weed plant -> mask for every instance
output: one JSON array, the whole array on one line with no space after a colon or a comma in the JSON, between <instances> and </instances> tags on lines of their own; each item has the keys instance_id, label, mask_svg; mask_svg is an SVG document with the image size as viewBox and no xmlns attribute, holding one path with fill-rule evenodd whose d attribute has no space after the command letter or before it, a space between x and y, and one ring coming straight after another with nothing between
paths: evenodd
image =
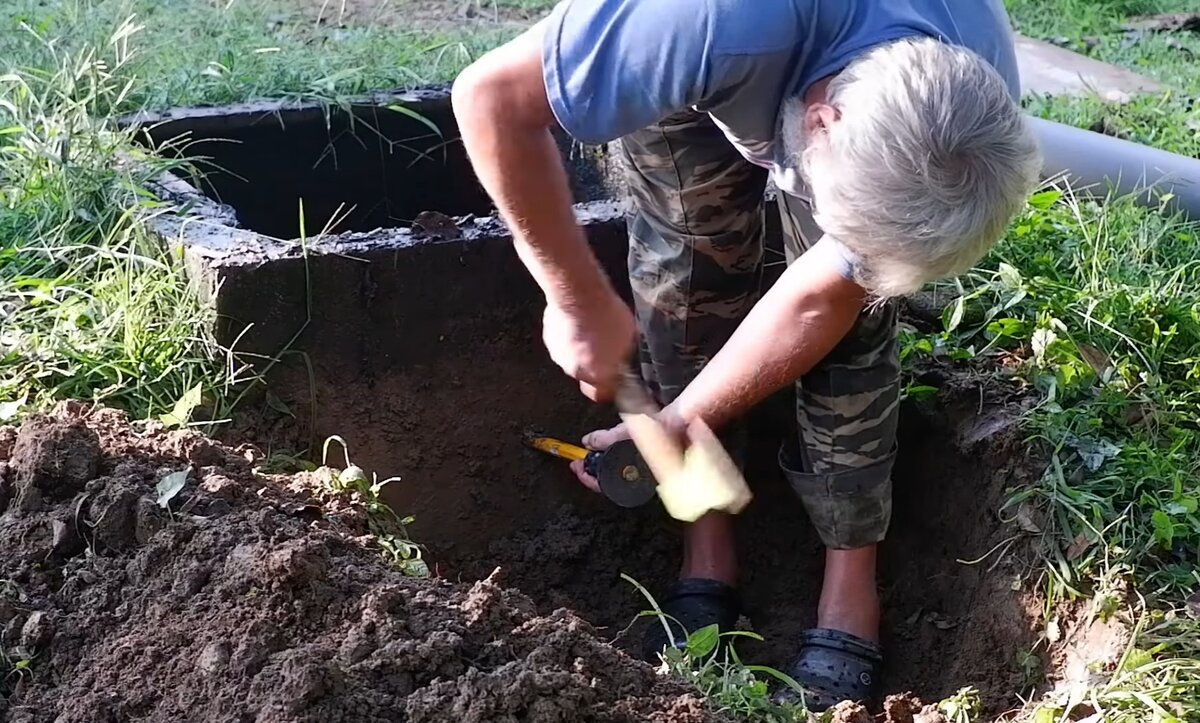
<instances>
[{"instance_id":1,"label":"weed plant","mask_svg":"<svg viewBox=\"0 0 1200 723\"><path fill-rule=\"evenodd\" d=\"M1200 546L1200 247L1196 225L1166 211L1141 208L1131 198L1083 199L1067 189L1053 188L1038 193L984 266L957 281L958 298L945 309L942 332L929 337L907 336L905 357L940 356L952 359L987 358L986 367L1027 387L1039 400L1027 417L1031 437L1047 450L1050 463L1039 484L1013 491L1005 512L1036 538L1045 561L1035 578L1047 598L1047 637L1055 642L1058 602L1089 601L1095 614L1123 616L1138 634L1109 684L1087 694L1104 721L1191 721L1200 709L1200 627L1186 601L1200 588L1197 566ZM1062 712L1071 707L1059 699L1046 709Z\"/></svg>"},{"instance_id":2,"label":"weed plant","mask_svg":"<svg viewBox=\"0 0 1200 723\"><path fill-rule=\"evenodd\" d=\"M225 351L208 335L212 315L189 290L178 248L167 248L150 230L150 221L171 209L145 191L147 182L172 167L168 162L138 153L128 133L118 130L103 115L126 98L135 84L125 73L132 57L129 42L139 27L127 22L97 51L60 52L52 41L40 41L50 64L0 75L0 424L64 397L120 406L138 418L184 410L173 422L186 425L201 401L209 401L209 417L222 414L221 401L237 376ZM197 402L182 410L176 404L187 397Z\"/></svg>"},{"instance_id":3,"label":"weed plant","mask_svg":"<svg viewBox=\"0 0 1200 723\"><path fill-rule=\"evenodd\" d=\"M429 577L430 571L422 556L422 548L411 539L407 527L415 520L411 517L400 517L381 497L382 489L389 484L399 482L399 478L390 478L380 481L373 473L370 479L364 470L351 462L345 439L335 436L327 439L323 447L321 468L316 471L331 492L350 495L353 503L365 510L372 537L387 561L407 575L415 577ZM344 468L336 471L327 464L330 446L335 443L342 447L344 458Z\"/></svg>"}]
</instances>

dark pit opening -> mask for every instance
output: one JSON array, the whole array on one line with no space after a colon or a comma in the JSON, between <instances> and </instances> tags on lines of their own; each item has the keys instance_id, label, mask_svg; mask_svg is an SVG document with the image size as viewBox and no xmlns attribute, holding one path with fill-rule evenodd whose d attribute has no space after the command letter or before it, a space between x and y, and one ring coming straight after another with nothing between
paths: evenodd
<instances>
[{"instance_id":1,"label":"dark pit opening","mask_svg":"<svg viewBox=\"0 0 1200 723\"><path fill-rule=\"evenodd\" d=\"M232 206L242 227L276 238L293 239L301 235L301 202L306 236L410 226L422 211L434 211L449 216L486 215L495 209L476 180L459 139L447 90L437 89L369 99L335 107L264 102L222 109L182 109L155 116L126 119L141 125L140 141L168 157L186 160L190 169L186 179L211 199ZM574 148L570 170L578 202L603 198L603 171L596 168L598 152ZM559 143L567 152L571 145L560 133Z\"/></svg>"}]
</instances>

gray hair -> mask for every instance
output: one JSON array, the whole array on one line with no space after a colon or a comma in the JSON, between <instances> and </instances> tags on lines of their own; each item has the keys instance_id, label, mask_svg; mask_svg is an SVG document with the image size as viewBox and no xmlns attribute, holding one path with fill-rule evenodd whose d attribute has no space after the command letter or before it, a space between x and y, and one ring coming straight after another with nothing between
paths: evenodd
<instances>
[{"instance_id":1,"label":"gray hair","mask_svg":"<svg viewBox=\"0 0 1200 723\"><path fill-rule=\"evenodd\" d=\"M1042 162L1035 139L1002 77L988 62L968 49L930 39L897 41L875 48L854 61L827 86L827 102L839 111L839 119L813 138L803 138L803 105L785 107L783 142L812 188L815 221L860 258L859 282L873 294L883 298L916 292L927 282L966 271L979 261L1001 236L1036 184Z\"/></svg>"}]
</instances>

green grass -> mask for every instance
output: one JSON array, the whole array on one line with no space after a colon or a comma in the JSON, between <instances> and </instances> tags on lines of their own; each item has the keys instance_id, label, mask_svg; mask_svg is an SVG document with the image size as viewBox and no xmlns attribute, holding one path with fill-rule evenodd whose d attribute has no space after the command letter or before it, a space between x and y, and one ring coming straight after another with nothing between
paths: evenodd
<instances>
[{"instance_id":1,"label":"green grass","mask_svg":"<svg viewBox=\"0 0 1200 723\"><path fill-rule=\"evenodd\" d=\"M971 359L1014 383L1025 385L1039 401L1026 420L1030 436L1051 461L1039 484L1012 490L1005 516L1021 520L1037 542L1042 560L1026 584L1042 591L1047 601L1047 629L1058 624L1059 603L1082 602L1141 626L1142 634L1109 685L1092 692L1107 721L1192 720L1185 715L1165 719L1161 711L1184 710L1200 714L1200 624L1185 615L1185 600L1200 587L1200 331L1200 232L1182 218L1141 208L1130 199L1085 200L1052 188L1033 197L1027 210L982 267L958 280L959 298L944 314L944 330L931 339L907 338L908 358L932 355Z\"/></svg>"},{"instance_id":2,"label":"green grass","mask_svg":"<svg viewBox=\"0 0 1200 723\"><path fill-rule=\"evenodd\" d=\"M72 55L49 47L43 66L0 76L0 391L0 423L63 398L93 400L125 408L140 417L166 413L189 394L216 403L236 381L225 354L204 330L211 327L211 315L188 289L178 253L164 248L147 226L154 216L167 210L144 190L146 182L168 167L165 162L138 155L127 136L113 129L100 117L130 89L123 76L127 55L114 45L104 57L84 51ZM218 402L209 411L222 412Z\"/></svg>"},{"instance_id":3,"label":"green grass","mask_svg":"<svg viewBox=\"0 0 1200 723\"><path fill-rule=\"evenodd\" d=\"M399 478L390 478L380 481L374 473L369 480L363 469L351 462L349 450L344 439L335 436L326 440L323 446L321 466L313 470L324 486L333 493L347 496L366 513L371 536L386 561L405 574L414 577L428 577L430 572L427 564L424 560L422 547L411 540L407 528L413 521L412 517L401 517L382 500L381 492L387 484L399 481ZM329 448L335 442L343 448L344 466L339 471L329 465Z\"/></svg>"},{"instance_id":4,"label":"green grass","mask_svg":"<svg viewBox=\"0 0 1200 723\"><path fill-rule=\"evenodd\" d=\"M1166 88L1162 94L1138 97L1126 105L1108 104L1093 98L1027 99L1026 109L1041 117L1115 135L1164 150L1200 158L1200 110L1194 109L1192 100L1200 91L1200 74L1194 71L1200 59L1200 33L1158 33L1128 34L1123 27L1131 15L1173 12L1200 12L1200 1L1188 0L1006 0L1015 28L1024 35L1057 43L1082 54L1138 72L1159 81Z\"/></svg>"},{"instance_id":5,"label":"green grass","mask_svg":"<svg viewBox=\"0 0 1200 723\"><path fill-rule=\"evenodd\" d=\"M261 97L307 97L334 102L348 95L446 80L471 59L515 30L482 23L478 32L448 36L432 30L318 25L287 9L286 0L234 0L224 3L190 0L9 0L0 11L0 246L0 423L63 398L94 400L126 409L139 418L175 413L176 423L188 423L195 413L210 421L227 416L247 380L230 350L220 349L209 334L211 314L189 290L177 250L165 250L148 228L153 217L170 210L144 191L146 182L171 165L139 153L129 136L104 119L139 109L234 102ZM521 0L522 9L537 9L539 0ZM120 164L120 158L137 158L137 164Z\"/></svg>"},{"instance_id":6,"label":"green grass","mask_svg":"<svg viewBox=\"0 0 1200 723\"><path fill-rule=\"evenodd\" d=\"M117 112L175 106L224 104L265 97L333 99L370 92L447 81L481 52L515 33L511 26L483 24L470 34L408 27L338 27L320 24L289 9L286 0L232 0L229 4L194 0L7 0L0 9L0 73L8 63L21 67L44 67L53 60L39 37L55 38L58 48L107 48L115 30L131 17L141 29L133 40L138 51L123 70L127 76L141 79L112 111Z\"/></svg>"}]
</instances>

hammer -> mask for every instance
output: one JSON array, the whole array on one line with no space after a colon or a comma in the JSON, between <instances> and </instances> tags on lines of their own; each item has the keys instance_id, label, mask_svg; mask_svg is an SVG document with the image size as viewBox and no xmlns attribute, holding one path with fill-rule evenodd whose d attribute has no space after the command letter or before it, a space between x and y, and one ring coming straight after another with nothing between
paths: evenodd
<instances>
[{"instance_id":1,"label":"hammer","mask_svg":"<svg viewBox=\"0 0 1200 723\"><path fill-rule=\"evenodd\" d=\"M527 432L523 439L527 446L559 458L575 461L582 460L586 472L597 480L602 494L621 507L630 508L642 506L651 500L656 494L656 485L653 476L632 440L622 440L601 451L590 450L555 438Z\"/></svg>"},{"instance_id":2,"label":"hammer","mask_svg":"<svg viewBox=\"0 0 1200 723\"><path fill-rule=\"evenodd\" d=\"M657 493L671 517L691 523L711 510L739 514L753 498L742 474L711 430L702 422L691 422L686 431L687 447L657 419L659 409L631 370L625 370L614 401L632 439L615 443L605 451L592 451L549 437L526 433L525 442L531 447L560 458L584 461L585 470L597 479L602 493L621 507L637 507L645 504Z\"/></svg>"},{"instance_id":3,"label":"hammer","mask_svg":"<svg viewBox=\"0 0 1200 723\"><path fill-rule=\"evenodd\" d=\"M626 369L616 395L616 405L633 441L657 482L657 492L669 514L676 519L692 523L711 510L738 514L750 503L752 494L742 474L713 432L700 420L691 421L686 430L687 447L656 418L660 410L631 369Z\"/></svg>"}]
</instances>

